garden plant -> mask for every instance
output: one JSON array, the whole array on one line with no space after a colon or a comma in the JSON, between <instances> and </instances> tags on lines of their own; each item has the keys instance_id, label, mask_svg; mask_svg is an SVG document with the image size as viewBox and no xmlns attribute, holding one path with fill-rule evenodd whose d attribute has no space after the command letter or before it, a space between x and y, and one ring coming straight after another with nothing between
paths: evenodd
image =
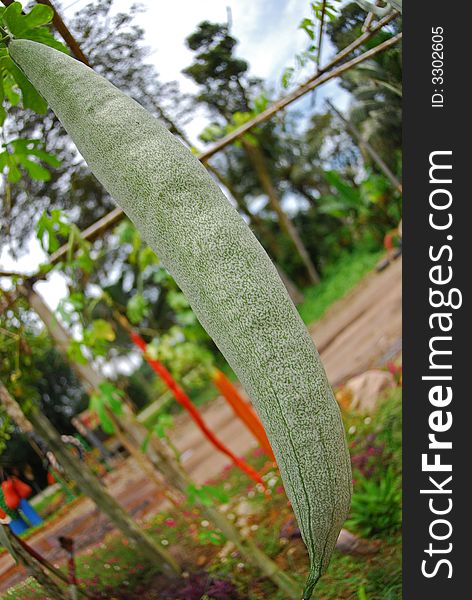
<instances>
[{"instance_id":1,"label":"garden plant","mask_svg":"<svg viewBox=\"0 0 472 600\"><path fill-rule=\"evenodd\" d=\"M6 441L11 421L28 434L34 429L48 444L82 493L93 499L132 545L146 547L153 566L170 578L183 573L183 561L128 516L91 471L68 452L50 421L27 398L36 371L25 373L37 351L33 335L36 325L23 318L29 308L36 312L54 343L71 365L105 433L114 435L177 511L190 502L213 528L206 541L217 546L224 539L276 586L279 597L309 600L326 572L344 523L361 536L391 535L393 547L401 520L398 457L387 454L381 432L347 443L341 411L306 323L320 317L333 300L343 295L377 260L382 231L398 220L400 184L392 191L387 173L395 172L396 156L375 175L367 170L363 182L355 173L360 155L350 149L344 153L342 175L320 163L309 169L299 161L306 149L316 163L327 131L335 147L346 144L335 117L344 125L342 115L333 108L328 118L315 119L302 141L281 123L260 125L245 133L217 164L201 163L179 126L166 113L141 105L88 65L73 58L47 27L55 12L43 3L25 13L19 1L0 9L0 121L7 119L6 104L15 112L20 101L50 133L59 121L103 189L94 181L85 183L89 191L96 188L100 207L107 206L105 198L112 198L127 217L113 233L123 271L118 286L99 286L100 273L107 265L105 242L97 256L88 237L55 207L43 214L36 225L37 238L53 260L30 279L13 276L14 290L3 295L9 329L0 328L0 334L16 349L1 365L0 400L9 421L2 422ZM197 485L185 470L180 453L167 432L173 420L161 407L144 426L127 394L104 378L96 364L137 348L148 372L136 386L150 395L152 370L158 377L152 388L166 390L188 411L205 436L241 470L239 477L252 479L261 498L269 500L276 477L267 478L248 456L238 457L209 429L185 388L187 380L198 389L212 382L262 447L273 468L277 467L310 561L304 586L276 560L277 540L261 549L246 531L240 531L217 503L227 502L213 485ZM269 103L260 82L246 77L247 64L233 55L235 42L228 27L204 21L186 41L195 54L195 62L183 72L199 85L198 103L206 103L217 120L201 134L201 141L218 143L266 111ZM18 184L25 175L32 181L47 184L62 165L39 138L8 139L0 156L8 203L16 204ZM325 28L342 48L344 10L322 1L311 5L313 16L300 24L310 39L310 48L296 58L301 70L312 61L320 71L321 45ZM32 285L55 267L72 292L52 314ZM304 197L316 220L291 219L282 207L278 191L285 186ZM246 197L264 192L276 221L252 211ZM345 13L359 29L366 15L349 3ZM306 240L325 231L316 262ZM317 284L304 290L306 302L297 310L292 299L300 296L297 284ZM256 411L240 395L230 380L237 376ZM358 598L366 598L369 582L356 580ZM281 79L287 89L298 73L292 67ZM395 129L395 124L379 121L372 131ZM349 258L340 262L330 271L328 256ZM394 461L380 481L377 474L390 458ZM251 171L245 190L240 178L249 164ZM49 579L40 568L37 579L48 587ZM283 232L280 245L274 234L274 222ZM228 189L236 209L214 180ZM221 583L221 597L235 593ZM379 12L369 3L359 3L373 14ZM318 43L314 43L316 20L320 20ZM390 7L377 16L392 19ZM387 75L378 68L379 86ZM93 298L84 290L93 281ZM215 68L214 64L226 65L227 73ZM359 92L359 111L366 96ZM388 82L388 92L395 94L395 86ZM123 282L132 273L132 287ZM356 87L347 76L343 85ZM401 13L401 2L390 3ZM319 268L327 277L320 284ZM75 205L82 210L80 193ZM62 323L75 331L73 338ZM51 596L59 596L51 583ZM397 413L392 420L398 432ZM159 286L159 295L148 291Z\"/></svg>"}]
</instances>

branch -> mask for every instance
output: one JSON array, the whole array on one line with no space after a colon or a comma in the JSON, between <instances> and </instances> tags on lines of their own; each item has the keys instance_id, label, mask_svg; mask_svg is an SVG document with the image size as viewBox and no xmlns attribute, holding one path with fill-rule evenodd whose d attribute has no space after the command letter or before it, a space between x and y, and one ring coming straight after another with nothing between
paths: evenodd
<instances>
[{"instance_id":1,"label":"branch","mask_svg":"<svg viewBox=\"0 0 472 600\"><path fill-rule=\"evenodd\" d=\"M197 156L200 161L204 163L215 154L241 137L254 127L275 115L275 114L307 93L332 79L341 75L345 72L378 53L397 43L403 37L400 33L358 56L330 71L334 67L386 25L398 16L397 12L393 11L378 22L376 26L365 32L340 52L313 76L291 93L272 104L270 107L217 142L210 148ZM80 233L81 237L89 241L95 240L117 223L124 217L123 211L117 207ZM67 254L69 247L67 243L50 256L50 264L55 264ZM46 278L42 272L30 276L22 275L22 277L35 280ZM5 3L11 3L11 0L1 0ZM50 5L49 0L44 1Z\"/></svg>"},{"instance_id":2,"label":"branch","mask_svg":"<svg viewBox=\"0 0 472 600\"><path fill-rule=\"evenodd\" d=\"M322 41L323 37L324 23L326 11L326 0L323 0L321 12L321 15L318 35L317 48L316 69L316 73L318 73L320 64L321 56Z\"/></svg>"},{"instance_id":3,"label":"branch","mask_svg":"<svg viewBox=\"0 0 472 600\"><path fill-rule=\"evenodd\" d=\"M37 0L38 3L49 6L54 12L52 22L58 32L69 47L76 58L87 66L91 67L91 66L87 58L83 52L79 44L68 28L65 24L60 15L50 0Z\"/></svg>"}]
</instances>

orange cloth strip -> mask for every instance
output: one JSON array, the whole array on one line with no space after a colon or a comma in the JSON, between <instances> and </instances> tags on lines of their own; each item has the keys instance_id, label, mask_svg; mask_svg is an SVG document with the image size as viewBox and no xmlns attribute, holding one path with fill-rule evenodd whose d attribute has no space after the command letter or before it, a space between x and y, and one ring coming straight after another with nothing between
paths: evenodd
<instances>
[{"instance_id":1,"label":"orange cloth strip","mask_svg":"<svg viewBox=\"0 0 472 600\"><path fill-rule=\"evenodd\" d=\"M226 377L222 371L216 369L212 379L215 386L230 405L235 413L252 433L268 457L275 462L275 457L262 424L257 414L251 404L244 399L230 380Z\"/></svg>"},{"instance_id":2,"label":"orange cloth strip","mask_svg":"<svg viewBox=\"0 0 472 600\"><path fill-rule=\"evenodd\" d=\"M146 353L146 344L139 334L130 331L130 336L134 344L141 349L147 362L155 372L165 383L172 392L177 402L187 410L194 421L209 441L220 451L228 456L236 466L246 473L254 481L261 484L265 487L264 482L259 474L248 464L237 456L219 440L207 426L196 408L184 390L178 385L164 365L160 361L150 358Z\"/></svg>"}]
</instances>

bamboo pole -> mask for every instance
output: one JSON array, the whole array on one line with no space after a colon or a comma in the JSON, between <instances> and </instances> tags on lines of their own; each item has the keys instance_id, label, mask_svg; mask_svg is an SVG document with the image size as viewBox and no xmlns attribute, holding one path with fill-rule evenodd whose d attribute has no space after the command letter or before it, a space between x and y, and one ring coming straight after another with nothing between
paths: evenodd
<instances>
[{"instance_id":1,"label":"bamboo pole","mask_svg":"<svg viewBox=\"0 0 472 600\"><path fill-rule=\"evenodd\" d=\"M325 20L327 0L323 0L322 4L320 20L318 33L317 46L316 66L316 70L315 75L319 72L320 68L321 55L323 36Z\"/></svg>"},{"instance_id":2,"label":"bamboo pole","mask_svg":"<svg viewBox=\"0 0 472 600\"><path fill-rule=\"evenodd\" d=\"M335 78L400 41L402 34L400 33L334 69L330 70L397 16L397 13L392 13L380 21L377 26L372 28L340 52L315 75L291 93L275 102L264 111L245 123L201 153L196 157L203 163L245 134L254 127L272 117L277 113L312 90ZM96 239L120 221L125 216L121 208L117 207L80 233L82 238L91 241ZM50 256L49 263L54 265L65 256L70 249L66 243ZM35 277L45 277L40 273L36 273Z\"/></svg>"},{"instance_id":3,"label":"bamboo pole","mask_svg":"<svg viewBox=\"0 0 472 600\"><path fill-rule=\"evenodd\" d=\"M48 443L51 449L58 458L65 469L76 482L82 491L95 502L99 509L105 513L119 530L135 544L146 552L147 557L161 570L169 572L180 573L180 567L172 555L157 542L146 532L142 530L117 502L99 483L95 476L87 465L80 461L65 449L57 432L43 414L36 410L32 410L30 419L35 429Z\"/></svg>"},{"instance_id":4,"label":"bamboo pole","mask_svg":"<svg viewBox=\"0 0 472 600\"><path fill-rule=\"evenodd\" d=\"M77 484L83 493L92 499L99 509L105 513L119 530L136 545L146 550L147 555L156 567L165 571L179 573L180 567L171 554L151 538L149 534L141 529L99 482L86 463L82 462L65 448L59 434L44 415L36 409L32 410L28 419L17 402L10 394L4 385L0 380L0 401L7 413L24 433L29 433L35 431L46 441L50 449L66 471Z\"/></svg>"},{"instance_id":5,"label":"bamboo pole","mask_svg":"<svg viewBox=\"0 0 472 600\"><path fill-rule=\"evenodd\" d=\"M12 551L14 552L14 558L18 559L24 566L28 572L39 584L47 594L47 597L53 600L64 600L64 591L60 589L54 580L42 569L39 561L31 555L24 543L11 532L8 526L3 521L0 525L3 529L4 534L7 538Z\"/></svg>"},{"instance_id":6,"label":"bamboo pole","mask_svg":"<svg viewBox=\"0 0 472 600\"><path fill-rule=\"evenodd\" d=\"M389 180L395 189L401 193L402 193L402 184L377 152L367 140L363 139L361 132L356 128L352 122L342 115L332 103L331 101L327 100L326 101L328 105L334 113L338 116L360 145L364 146L365 149L374 162Z\"/></svg>"},{"instance_id":7,"label":"bamboo pole","mask_svg":"<svg viewBox=\"0 0 472 600\"><path fill-rule=\"evenodd\" d=\"M301 596L298 584L288 575L282 572L275 562L271 559L255 545L253 541L241 535L238 529L214 506L207 506L199 501L199 507L202 512L216 527L220 529L227 539L233 542L244 557L250 562L254 564L284 592L287 598L296 600ZM187 497L189 486L194 484L189 476L168 453L160 440L153 434L147 447L146 454L154 468L161 472L167 481L180 492ZM47 440L52 450L82 490L94 500L94 491L89 485L88 477L94 475L84 468L82 472L71 464L76 458L67 452L64 453L60 439L54 432L44 416L36 411L32 420L35 430ZM141 447L147 436L148 432L138 421L126 404L121 419L124 430L135 446ZM130 527L134 526L139 534L144 534L124 512L114 500L113 502L127 518L126 522L120 521L120 528L128 526L129 536L136 532ZM56 319L47 306L40 307L42 300L39 296L35 303L48 323L52 323ZM62 348L64 348L64 341L63 334L68 335L65 331L60 331L60 325L56 320L53 337L60 332L60 337ZM90 373L86 374L86 381L96 381L102 376ZM85 365L91 371L95 370L89 365ZM107 493L103 490L104 494L110 498ZM29 427L34 429L30 422ZM104 510L98 502L98 506Z\"/></svg>"}]
</instances>

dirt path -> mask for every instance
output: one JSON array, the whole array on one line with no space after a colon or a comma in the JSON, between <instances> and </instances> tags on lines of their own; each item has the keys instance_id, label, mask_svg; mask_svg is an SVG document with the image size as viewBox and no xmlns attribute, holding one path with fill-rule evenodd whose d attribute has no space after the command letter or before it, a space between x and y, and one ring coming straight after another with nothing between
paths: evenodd
<instances>
[{"instance_id":1,"label":"dirt path","mask_svg":"<svg viewBox=\"0 0 472 600\"><path fill-rule=\"evenodd\" d=\"M401 258L380 274L373 273L369 275L345 297L334 305L310 330L322 357L329 378L333 386L341 383L351 376L367 369L384 363L401 351ZM81 499L73 505L70 511L46 529L40 531L28 541L33 547L53 562L61 563L64 559L57 542L58 535L74 536L78 550L83 551L99 543L112 527L107 518L97 510L89 499ZM177 421L173 436L182 456L185 467L196 481L202 483L222 470L229 462L224 455L216 452L186 416L182 415ZM129 458L120 469L106 477L106 483L112 495L138 520L155 511L159 504L156 488L140 472L133 461ZM225 401L219 398L204 409L204 418L213 431L238 455L242 455L257 444L244 426L236 419ZM25 578L24 570L15 567L10 555L1 555L0 560L0 593Z\"/></svg>"},{"instance_id":2,"label":"dirt path","mask_svg":"<svg viewBox=\"0 0 472 600\"><path fill-rule=\"evenodd\" d=\"M348 294L329 309L323 318L310 327L310 331L320 353L330 381L333 385L338 385L348 378L369 368L384 363L401 351L402 320L401 307L401 291L402 262L401 257L385 270L380 273L372 273L367 276Z\"/></svg>"}]
</instances>

